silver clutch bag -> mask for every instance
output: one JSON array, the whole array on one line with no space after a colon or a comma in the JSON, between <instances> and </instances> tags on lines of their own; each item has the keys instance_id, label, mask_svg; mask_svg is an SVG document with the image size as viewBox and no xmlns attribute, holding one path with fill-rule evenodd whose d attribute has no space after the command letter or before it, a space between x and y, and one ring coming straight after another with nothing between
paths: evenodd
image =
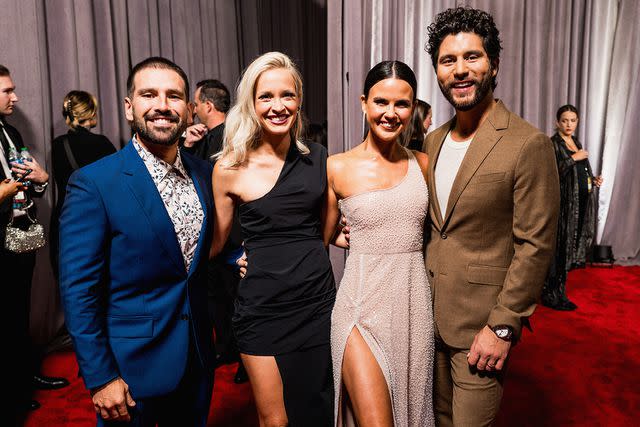
<instances>
[{"instance_id":1,"label":"silver clutch bag","mask_svg":"<svg viewBox=\"0 0 640 427\"><path fill-rule=\"evenodd\" d=\"M27 217L31 222L26 231L13 226L13 218L6 227L6 230L4 246L6 250L16 253L26 253L34 251L44 246L46 242L43 226L35 220L30 217L27 212Z\"/></svg>"}]
</instances>

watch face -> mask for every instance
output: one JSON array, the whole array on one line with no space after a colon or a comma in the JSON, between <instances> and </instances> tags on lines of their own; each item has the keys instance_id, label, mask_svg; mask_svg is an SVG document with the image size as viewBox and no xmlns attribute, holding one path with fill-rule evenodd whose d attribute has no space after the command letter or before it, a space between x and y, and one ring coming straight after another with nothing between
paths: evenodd
<instances>
[{"instance_id":1,"label":"watch face","mask_svg":"<svg viewBox=\"0 0 640 427\"><path fill-rule=\"evenodd\" d=\"M507 337L509 332L508 329L504 328L500 328L502 329L497 329L495 332L498 337L501 338L505 338Z\"/></svg>"}]
</instances>

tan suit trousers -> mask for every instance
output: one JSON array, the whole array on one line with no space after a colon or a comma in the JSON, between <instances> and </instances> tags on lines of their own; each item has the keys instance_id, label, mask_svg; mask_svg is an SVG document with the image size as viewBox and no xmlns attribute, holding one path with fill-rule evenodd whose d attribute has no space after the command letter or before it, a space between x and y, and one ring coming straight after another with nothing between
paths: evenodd
<instances>
[{"instance_id":1,"label":"tan suit trousers","mask_svg":"<svg viewBox=\"0 0 640 427\"><path fill-rule=\"evenodd\" d=\"M447 346L436 331L436 346L434 371L434 409L437 426L442 427L454 426L459 427L470 427L491 426L498 412L503 392L503 382L506 365L500 373L479 371L469 366L467 359L468 349L457 349Z\"/></svg>"}]
</instances>

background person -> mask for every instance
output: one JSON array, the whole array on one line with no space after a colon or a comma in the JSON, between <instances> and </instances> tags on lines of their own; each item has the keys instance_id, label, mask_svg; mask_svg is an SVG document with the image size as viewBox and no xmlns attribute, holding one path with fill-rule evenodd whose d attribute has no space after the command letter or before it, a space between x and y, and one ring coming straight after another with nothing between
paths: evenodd
<instances>
[{"instance_id":1,"label":"background person","mask_svg":"<svg viewBox=\"0 0 640 427\"><path fill-rule=\"evenodd\" d=\"M34 410L40 406L38 402L32 399L33 388L51 389L65 387L68 383L65 378L45 377L38 374L40 362L40 350L34 347L29 332L32 278L36 260L36 251L17 253L4 248L6 226L11 222L15 227L25 230L32 224L31 219L36 219L36 207L32 200L43 195L48 183L49 175L34 158L23 159L19 164L15 158L18 153L23 153L26 147L18 130L5 120L14 113L16 104L19 100L10 72L5 66L0 65L0 182L6 194L0 202L0 275L3 285L3 316L3 324L7 325L5 341L11 346L11 351L6 352L7 357L8 375L7 385L9 393L7 404L8 412L7 418L12 425L22 425L22 418L28 410ZM23 180L26 188L21 188L14 194L16 184L9 181L12 177L14 181ZM21 203L15 204L12 195L20 197Z\"/></svg>"},{"instance_id":2,"label":"background person","mask_svg":"<svg viewBox=\"0 0 640 427\"><path fill-rule=\"evenodd\" d=\"M96 98L89 93L84 91L75 90L69 92L64 98L62 106L62 114L69 129L67 133L56 137L52 142L52 154L53 174L56 185L56 202L52 213L50 227L50 253L53 270L57 280L58 264L58 253L59 219L66 192L67 182L74 171L106 156L115 153L116 149L106 136L93 133L89 130L97 125L98 104Z\"/></svg>"},{"instance_id":3,"label":"background person","mask_svg":"<svg viewBox=\"0 0 640 427\"><path fill-rule=\"evenodd\" d=\"M424 101L416 99L416 101L411 118L403 134L402 139L403 145L411 150L421 151L424 143L424 139L432 122L432 110L430 105Z\"/></svg>"},{"instance_id":4,"label":"background person","mask_svg":"<svg viewBox=\"0 0 640 427\"><path fill-rule=\"evenodd\" d=\"M542 304L556 310L573 310L578 307L568 299L566 292L566 280L568 271L574 268L584 267L587 256L590 252L595 232L596 222L597 194L594 187L600 187L603 181L601 176L594 177L588 160L589 154L574 135L579 121L578 111L575 106L568 104L559 108L556 115L557 123L557 131L551 138L555 152L560 184L560 212L554 259L542 293Z\"/></svg>"}]
</instances>

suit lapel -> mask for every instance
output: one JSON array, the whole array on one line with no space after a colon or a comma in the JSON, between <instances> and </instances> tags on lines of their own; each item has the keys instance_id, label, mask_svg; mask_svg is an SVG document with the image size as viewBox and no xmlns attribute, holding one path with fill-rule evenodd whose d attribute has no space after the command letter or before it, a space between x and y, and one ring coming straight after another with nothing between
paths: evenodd
<instances>
[{"instance_id":1,"label":"suit lapel","mask_svg":"<svg viewBox=\"0 0 640 427\"><path fill-rule=\"evenodd\" d=\"M448 132L454 122L453 119L435 131L434 138L436 142L436 146L431 158L435 159L429 163L428 175L430 191L431 204L438 227L438 229L441 229L443 224L443 216L440 210L440 205L438 199L437 190L435 184L435 169L443 143Z\"/></svg>"},{"instance_id":2,"label":"suit lapel","mask_svg":"<svg viewBox=\"0 0 640 427\"><path fill-rule=\"evenodd\" d=\"M448 224L453 210L459 198L471 179L475 174L482 163L487 156L502 137L502 131L508 127L508 121L509 113L504 106L501 101L498 101L493 110L479 129L469 147L454 181L449 198L443 224L443 229Z\"/></svg>"},{"instance_id":3,"label":"suit lapel","mask_svg":"<svg viewBox=\"0 0 640 427\"><path fill-rule=\"evenodd\" d=\"M122 151L124 162L123 172L127 183L133 195L138 201L143 212L149 221L151 228L154 232L169 256L173 264L181 271L185 271L184 261L172 222L167 212L166 208L156 187L144 163L136 151L131 140Z\"/></svg>"},{"instance_id":4,"label":"suit lapel","mask_svg":"<svg viewBox=\"0 0 640 427\"><path fill-rule=\"evenodd\" d=\"M192 160L187 156L182 156L182 162L193 182L204 214L203 222L201 228L198 242L195 253L188 272L189 276L192 274L199 262L204 250L208 257L209 249L203 247L205 241L207 241L206 235L208 228L208 222L212 214L210 211L209 203L207 201L208 188L205 179L194 172L194 168L192 166Z\"/></svg>"}]
</instances>

